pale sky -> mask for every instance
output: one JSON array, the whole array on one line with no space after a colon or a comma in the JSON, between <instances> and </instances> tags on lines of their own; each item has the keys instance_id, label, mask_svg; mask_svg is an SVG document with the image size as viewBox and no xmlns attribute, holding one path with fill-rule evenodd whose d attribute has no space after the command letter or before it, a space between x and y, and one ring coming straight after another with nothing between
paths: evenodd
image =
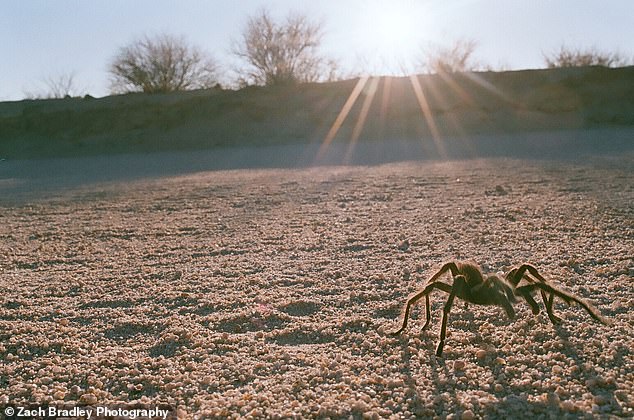
<instances>
[{"instance_id":1,"label":"pale sky","mask_svg":"<svg viewBox=\"0 0 634 420\"><path fill-rule=\"evenodd\" d=\"M43 80L54 75L73 73L78 86L95 97L109 94L108 64L118 48L145 34L167 33L185 36L190 43L210 53L229 71L233 58L230 53L231 42L238 39L248 17L265 6L274 17L281 18L291 11L303 13L323 23L325 32L322 50L339 61L344 72L356 72L367 66L375 73L389 74L412 62L424 46L449 44L458 39L472 39L479 43L474 57L482 63L507 69L539 68L544 66L542 52L552 52L564 44L571 47L593 47L606 51L617 51L628 58L634 57L634 0L334 0L0 0L0 100L20 100L29 92L35 93L46 90Z\"/></svg>"}]
</instances>

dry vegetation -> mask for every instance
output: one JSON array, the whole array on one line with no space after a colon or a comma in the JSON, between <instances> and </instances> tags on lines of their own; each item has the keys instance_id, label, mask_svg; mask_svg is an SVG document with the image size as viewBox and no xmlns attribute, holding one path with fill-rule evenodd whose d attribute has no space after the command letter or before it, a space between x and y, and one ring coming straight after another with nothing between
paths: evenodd
<instances>
[{"instance_id":1,"label":"dry vegetation","mask_svg":"<svg viewBox=\"0 0 634 420\"><path fill-rule=\"evenodd\" d=\"M366 416L370 418L451 415L455 418L551 416L632 416L634 408L633 308L634 190L631 182L634 162L623 158L579 164L541 163L514 160L394 164L382 166L296 170L225 171L77 189L52 199L5 203L0 214L0 403L65 403L164 402L197 417L225 416L231 413L249 416ZM421 308L415 311L409 332L398 338L387 337L384 330L395 326L402 301L447 259L474 259L493 272L529 260L548 278L593 303L615 324L609 327L594 323L583 309L556 304L564 325L553 327L544 313L533 317L527 305L517 304L518 319L512 323L497 308L455 305L443 358L434 355L442 298L435 296L432 330L419 335Z\"/></svg>"}]
</instances>

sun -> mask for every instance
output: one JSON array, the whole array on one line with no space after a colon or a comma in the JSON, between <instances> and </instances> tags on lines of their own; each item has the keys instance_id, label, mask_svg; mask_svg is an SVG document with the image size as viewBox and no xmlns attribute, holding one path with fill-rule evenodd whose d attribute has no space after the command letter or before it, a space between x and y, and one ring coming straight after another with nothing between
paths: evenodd
<instances>
[{"instance_id":1,"label":"sun","mask_svg":"<svg viewBox=\"0 0 634 420\"><path fill-rule=\"evenodd\" d=\"M404 66L413 66L417 60L420 52L425 25L420 16L419 9L414 2L395 1L391 2L368 2L367 7L360 13L363 36L362 37L363 48L370 64L385 74L402 73Z\"/></svg>"}]
</instances>

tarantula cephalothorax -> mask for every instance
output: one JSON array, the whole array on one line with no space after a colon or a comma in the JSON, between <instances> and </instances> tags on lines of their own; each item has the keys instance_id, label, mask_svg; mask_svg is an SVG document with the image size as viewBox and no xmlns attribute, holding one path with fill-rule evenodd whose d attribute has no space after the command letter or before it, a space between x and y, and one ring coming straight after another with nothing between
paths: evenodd
<instances>
[{"instance_id":1,"label":"tarantula cephalothorax","mask_svg":"<svg viewBox=\"0 0 634 420\"><path fill-rule=\"evenodd\" d=\"M440 289L450 295L444 307L440 335L440 339L436 352L436 356L441 356L445 341L448 316L456 296L468 303L499 306L503 308L510 319L514 319L516 315L512 305L516 302L516 297L521 297L529 304L534 314L538 314L540 309L532 294L539 288L549 318L554 325L562 320L553 314L553 301L555 296L559 297L569 304L576 303L583 307L594 319L605 324L609 323L590 304L571 294L553 286L544 279L532 265L524 264L517 268L512 270L503 278L494 274L484 275L481 270L475 263L467 262L448 262L442 266L440 270L430 278L423 289L410 296L405 304L402 316L403 320L400 329L391 334L396 335L400 333L406 328L411 307L424 296L426 300L426 321L422 330L428 329L431 319L430 294L435 289ZM453 278L453 285L437 280L449 270Z\"/></svg>"}]
</instances>

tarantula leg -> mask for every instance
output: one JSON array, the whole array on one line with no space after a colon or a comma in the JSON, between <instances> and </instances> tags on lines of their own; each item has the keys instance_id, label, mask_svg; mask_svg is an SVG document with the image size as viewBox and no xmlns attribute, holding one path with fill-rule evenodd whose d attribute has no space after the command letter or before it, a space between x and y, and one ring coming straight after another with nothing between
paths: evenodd
<instances>
[{"instance_id":1,"label":"tarantula leg","mask_svg":"<svg viewBox=\"0 0 634 420\"><path fill-rule=\"evenodd\" d=\"M553 308L554 294L550 294L550 295L547 301L546 298L546 293L542 290L540 290L543 299L546 307L548 317L553 325L557 325L561 323L562 319L558 317L553 313Z\"/></svg>"},{"instance_id":2,"label":"tarantula leg","mask_svg":"<svg viewBox=\"0 0 634 420\"><path fill-rule=\"evenodd\" d=\"M500 306L502 306L506 313L509 319L513 320L516 317L514 309L511 303L507 300L500 300L499 302Z\"/></svg>"},{"instance_id":3,"label":"tarantula leg","mask_svg":"<svg viewBox=\"0 0 634 420\"><path fill-rule=\"evenodd\" d=\"M425 296L426 298L426 319L425 323L420 331L424 331L429 327L431 319L431 310L430 299L429 294Z\"/></svg>"},{"instance_id":4,"label":"tarantula leg","mask_svg":"<svg viewBox=\"0 0 634 420\"><path fill-rule=\"evenodd\" d=\"M531 295L530 293L521 291L523 292L517 292L524 298L531 308L533 314L535 315L539 314L540 310L539 306L535 300ZM546 299L543 294L544 302L546 306Z\"/></svg>"},{"instance_id":5,"label":"tarantula leg","mask_svg":"<svg viewBox=\"0 0 634 420\"><path fill-rule=\"evenodd\" d=\"M585 302L581 299L569 293L563 291L552 286L540 275L535 267L529 264L524 264L518 269L523 271L527 270L532 275L543 283L536 283L536 285L541 291L551 293L551 294L546 305L550 320L555 324L562 321L561 319L555 316L552 311L553 301L555 295L561 298L569 305L573 302L578 304L586 310L592 318L605 325L609 325L610 321L603 317L596 308L595 308L590 304ZM545 299L545 293L541 296Z\"/></svg>"},{"instance_id":6,"label":"tarantula leg","mask_svg":"<svg viewBox=\"0 0 634 420\"><path fill-rule=\"evenodd\" d=\"M549 318L552 324L556 325L562 322L562 319L553 314L553 308L554 294L551 293L548 298L544 290L540 289L540 293ZM530 274L537 278L541 283L547 283L546 279L543 276L542 277L534 266L528 264L524 264L520 269L524 266L526 270L528 270Z\"/></svg>"},{"instance_id":7,"label":"tarantula leg","mask_svg":"<svg viewBox=\"0 0 634 420\"><path fill-rule=\"evenodd\" d=\"M490 276L484 283L488 287L496 291L499 295L497 302L506 312L509 319L515 319L515 312L512 304L516 301L514 293L512 288L503 280L495 276Z\"/></svg>"},{"instance_id":8,"label":"tarantula leg","mask_svg":"<svg viewBox=\"0 0 634 420\"><path fill-rule=\"evenodd\" d=\"M603 324L608 325L611 323L601 315L593 306L579 298L571 294L558 289L546 283L533 283L520 288L524 290L528 290L537 288L558 297L562 298L569 305L574 302L584 308L592 318ZM550 315L555 316L552 313L552 302L549 298L550 306L547 302L547 311ZM559 319L556 316L555 319Z\"/></svg>"},{"instance_id":9,"label":"tarantula leg","mask_svg":"<svg viewBox=\"0 0 634 420\"><path fill-rule=\"evenodd\" d=\"M440 282L436 282L438 278L448 271L450 271L454 277L458 274L458 266L453 262L443 264L439 271L430 278L427 283L428 284L422 292L417 293L408 299L403 312L403 319L401 328L389 335L398 335L406 328L411 307L413 305L421 298L428 295L436 287L449 293L452 288L446 284ZM427 320L424 328L427 327L431 318L430 310L429 297L426 300L426 310Z\"/></svg>"},{"instance_id":10,"label":"tarantula leg","mask_svg":"<svg viewBox=\"0 0 634 420\"><path fill-rule=\"evenodd\" d=\"M535 267L529 264L523 264L516 272L517 284L523 278L533 283L534 281L524 273L527 271L533 276L538 279L539 282L546 284L548 283L544 277L540 275ZM546 292L542 289L539 290L548 316L552 324L556 325L562 322L562 319L556 316L553 311L554 294L552 292L547 298ZM527 302L531 307L535 316L540 312L536 302L528 292L522 294ZM571 302L565 301L569 304Z\"/></svg>"},{"instance_id":11,"label":"tarantula leg","mask_svg":"<svg viewBox=\"0 0 634 420\"><path fill-rule=\"evenodd\" d=\"M397 335L401 333L407 326L409 316L411 308L414 304L424 296L426 297L426 310L427 320L424 328L428 327L431 317L431 312L429 299L428 295L432 292L435 287L446 292L450 293L452 287L447 284L440 282L434 282L426 286L421 292L417 293L408 299L403 312L403 319L402 323L401 328L394 332L390 333L390 335Z\"/></svg>"},{"instance_id":12,"label":"tarantula leg","mask_svg":"<svg viewBox=\"0 0 634 420\"><path fill-rule=\"evenodd\" d=\"M457 294L464 295L464 290L466 286L466 280L464 276L460 275L455 277L455 279L448 299L443 309L443 315L440 336L440 340L437 347L436 352L436 356L441 357L443 351L446 334L447 323L448 319L448 315L451 309L454 300Z\"/></svg>"}]
</instances>

